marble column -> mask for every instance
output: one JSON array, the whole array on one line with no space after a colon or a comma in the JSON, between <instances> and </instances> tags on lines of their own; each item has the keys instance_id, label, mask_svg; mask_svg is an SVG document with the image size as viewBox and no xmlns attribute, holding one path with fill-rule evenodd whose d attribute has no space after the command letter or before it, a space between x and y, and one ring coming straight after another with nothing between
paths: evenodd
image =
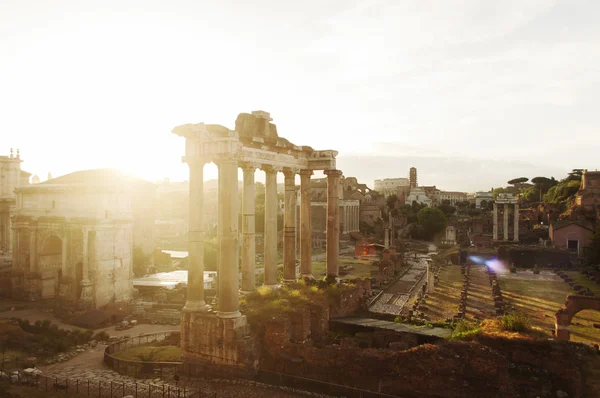
<instances>
[{"instance_id":1,"label":"marble column","mask_svg":"<svg viewBox=\"0 0 600 398\"><path fill-rule=\"evenodd\" d=\"M509 219L508 214L509 216L509 204L504 202L503 226L503 231L504 241L508 241L508 235L509 225L508 223Z\"/></svg>"},{"instance_id":2,"label":"marble column","mask_svg":"<svg viewBox=\"0 0 600 398\"><path fill-rule=\"evenodd\" d=\"M30 262L29 267L29 271L31 272L35 272L36 270L36 259L37 255L36 238L37 232L36 227L32 227L30 230L30 235L29 256Z\"/></svg>"},{"instance_id":3,"label":"marble column","mask_svg":"<svg viewBox=\"0 0 600 398\"><path fill-rule=\"evenodd\" d=\"M327 177L327 187L328 191L327 204L327 216L326 239L326 260L327 276L337 278L339 274L339 237L340 233L339 226L339 209L338 204L339 198L339 194L338 190L339 182L342 172L334 169L335 170L327 170L324 172Z\"/></svg>"},{"instance_id":4,"label":"marble column","mask_svg":"<svg viewBox=\"0 0 600 398\"><path fill-rule=\"evenodd\" d=\"M301 238L300 245L300 260L301 274L302 278L313 278L312 271L312 242L311 219L311 191L310 180L313 173L311 170L300 170L301 188L300 225L300 233Z\"/></svg>"},{"instance_id":5,"label":"marble column","mask_svg":"<svg viewBox=\"0 0 600 398\"><path fill-rule=\"evenodd\" d=\"M67 241L67 237L65 233L61 241L61 269L63 277L66 276L67 270L67 246L68 248Z\"/></svg>"},{"instance_id":6,"label":"marble column","mask_svg":"<svg viewBox=\"0 0 600 398\"><path fill-rule=\"evenodd\" d=\"M514 224L513 229L514 227L513 240L515 242L519 242L519 204L515 202L514 207Z\"/></svg>"},{"instance_id":7,"label":"marble column","mask_svg":"<svg viewBox=\"0 0 600 398\"><path fill-rule=\"evenodd\" d=\"M296 200L295 177L295 171L288 169L284 169L284 174L285 180L284 184L285 188L284 199L284 235L283 246L284 268L283 277L285 283L291 283L296 282L296 249L295 245L296 233L296 223L295 214Z\"/></svg>"},{"instance_id":8,"label":"marble column","mask_svg":"<svg viewBox=\"0 0 600 398\"><path fill-rule=\"evenodd\" d=\"M93 300L92 295L92 283L89 277L89 272L88 233L88 228L83 228L83 242L82 271L82 279L79 283L81 288L80 303L85 306L89 306Z\"/></svg>"},{"instance_id":9,"label":"marble column","mask_svg":"<svg viewBox=\"0 0 600 398\"><path fill-rule=\"evenodd\" d=\"M242 166L244 179L243 186L242 231L242 291L248 292L255 290L255 178L254 180L256 166L251 164L246 164Z\"/></svg>"},{"instance_id":10,"label":"marble column","mask_svg":"<svg viewBox=\"0 0 600 398\"><path fill-rule=\"evenodd\" d=\"M218 283L219 295L217 316L221 318L236 318L240 316L239 307L239 239L238 218L239 214L238 193L238 163L233 157L225 156L216 162L219 169L219 180L218 222L222 227L218 236L220 265L218 272Z\"/></svg>"},{"instance_id":11,"label":"marble column","mask_svg":"<svg viewBox=\"0 0 600 398\"><path fill-rule=\"evenodd\" d=\"M277 226L278 204L277 197L277 171L271 167L265 165L265 215L264 242L264 285L269 286L277 286L277 241L278 237Z\"/></svg>"},{"instance_id":12,"label":"marble column","mask_svg":"<svg viewBox=\"0 0 600 398\"><path fill-rule=\"evenodd\" d=\"M200 311L208 309L204 296L204 231L203 208L204 197L203 184L203 177L204 161L198 160L188 160L188 164L190 172L189 195L189 230L188 234L189 248L189 259L187 290L187 300L183 310L186 311Z\"/></svg>"},{"instance_id":13,"label":"marble column","mask_svg":"<svg viewBox=\"0 0 600 398\"><path fill-rule=\"evenodd\" d=\"M493 205L493 239L494 241L498 240L498 207L496 202L494 202Z\"/></svg>"}]
</instances>

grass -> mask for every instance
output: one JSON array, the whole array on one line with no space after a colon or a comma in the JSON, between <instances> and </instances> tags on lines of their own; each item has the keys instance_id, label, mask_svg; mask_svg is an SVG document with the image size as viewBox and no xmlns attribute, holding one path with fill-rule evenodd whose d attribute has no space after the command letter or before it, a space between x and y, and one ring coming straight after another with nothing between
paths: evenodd
<instances>
[{"instance_id":1,"label":"grass","mask_svg":"<svg viewBox=\"0 0 600 398\"><path fill-rule=\"evenodd\" d=\"M575 293L568 284L562 281L523 280L500 277L498 279L505 300L513 306L515 311L521 312L530 318L532 328L541 331L550 338L554 335L556 311L564 305L567 295ZM586 343L600 343L600 330L593 327L593 323L600 323L600 312L596 311L586 310L580 312L573 318L571 326L571 341Z\"/></svg>"},{"instance_id":2,"label":"grass","mask_svg":"<svg viewBox=\"0 0 600 398\"><path fill-rule=\"evenodd\" d=\"M429 308L424 313L433 321L443 321L447 318L451 318L456 314L460 299L460 293L462 286L462 275L459 266L444 266L440 272L439 277L439 281L436 285L434 293L430 293L425 305ZM414 295L404 307L407 312L410 309L416 298Z\"/></svg>"},{"instance_id":3,"label":"grass","mask_svg":"<svg viewBox=\"0 0 600 398\"><path fill-rule=\"evenodd\" d=\"M507 331L518 332L526 332L531 330L531 321L529 317L522 313L516 312L514 313L506 314L502 317L501 322L503 329Z\"/></svg>"},{"instance_id":4,"label":"grass","mask_svg":"<svg viewBox=\"0 0 600 398\"><path fill-rule=\"evenodd\" d=\"M181 361L180 360L182 353L180 347L172 346L137 346L114 354L114 356L120 359L132 361L150 361L173 362Z\"/></svg>"},{"instance_id":5,"label":"grass","mask_svg":"<svg viewBox=\"0 0 600 398\"><path fill-rule=\"evenodd\" d=\"M479 323L467 321L468 320L461 320L456 324L451 337L452 340L470 340L477 336L481 334L482 330Z\"/></svg>"}]
</instances>

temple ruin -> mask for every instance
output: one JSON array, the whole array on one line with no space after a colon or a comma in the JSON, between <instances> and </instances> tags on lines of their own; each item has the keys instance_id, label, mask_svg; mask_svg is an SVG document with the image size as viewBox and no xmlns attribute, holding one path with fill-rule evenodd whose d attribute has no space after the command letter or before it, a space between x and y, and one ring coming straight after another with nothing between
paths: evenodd
<instances>
[{"instance_id":1,"label":"temple ruin","mask_svg":"<svg viewBox=\"0 0 600 398\"><path fill-rule=\"evenodd\" d=\"M186 124L175 127L172 132L187 139L183 162L188 164L190 172L190 210L188 294L182 317L181 345L185 358L224 365L254 366L253 345L246 317L239 310L239 291L253 291L255 287L255 191L254 176L257 169L264 171L266 180L265 196L264 285L277 287L277 173L282 172L285 177L283 260L284 264L283 283L296 283L296 202L295 175L300 174L300 273L302 278L312 278L311 197L311 176L315 170L323 170L327 177L327 229L326 244L327 274L329 278L337 278L339 250L339 182L342 172L336 169L336 150L316 150L307 146L298 146L279 136L268 112L255 111L251 114L242 113L237 116L234 130L215 124ZM205 301L203 280L204 268L203 176L204 164L214 162L218 168L218 262L217 307L215 312ZM238 194L238 167L243 169L243 179L241 232L238 223L239 211ZM238 268L240 245L241 249L241 287Z\"/></svg>"}]
</instances>

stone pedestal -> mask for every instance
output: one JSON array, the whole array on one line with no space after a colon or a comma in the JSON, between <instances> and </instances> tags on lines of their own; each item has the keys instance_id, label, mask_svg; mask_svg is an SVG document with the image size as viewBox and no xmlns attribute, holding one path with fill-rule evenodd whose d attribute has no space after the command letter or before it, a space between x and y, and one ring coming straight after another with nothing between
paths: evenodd
<instances>
[{"instance_id":1,"label":"stone pedestal","mask_svg":"<svg viewBox=\"0 0 600 398\"><path fill-rule=\"evenodd\" d=\"M258 355L256 342L250 334L250 328L247 322L246 316L240 316L236 318L221 318L211 312L189 313L183 312L182 316L181 329L181 346L184 362L202 362L217 365L237 366L255 368L258 364Z\"/></svg>"}]
</instances>

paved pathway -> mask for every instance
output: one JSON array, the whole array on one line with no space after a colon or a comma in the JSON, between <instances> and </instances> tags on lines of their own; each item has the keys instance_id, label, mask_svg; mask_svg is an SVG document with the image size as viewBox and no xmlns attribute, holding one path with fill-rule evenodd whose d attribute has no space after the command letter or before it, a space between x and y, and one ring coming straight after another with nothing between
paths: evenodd
<instances>
[{"instance_id":1,"label":"paved pathway","mask_svg":"<svg viewBox=\"0 0 600 398\"><path fill-rule=\"evenodd\" d=\"M427 266L427 260L431 258L429 254L417 254L416 259L414 253L408 252L405 259L410 268L398 279L387 287L383 293L372 304L369 309L372 312L396 315L400 315L405 304L409 301L410 297L416 293L420 287L425 281L425 277ZM432 253L435 249L435 245L430 245L429 249Z\"/></svg>"}]
</instances>

